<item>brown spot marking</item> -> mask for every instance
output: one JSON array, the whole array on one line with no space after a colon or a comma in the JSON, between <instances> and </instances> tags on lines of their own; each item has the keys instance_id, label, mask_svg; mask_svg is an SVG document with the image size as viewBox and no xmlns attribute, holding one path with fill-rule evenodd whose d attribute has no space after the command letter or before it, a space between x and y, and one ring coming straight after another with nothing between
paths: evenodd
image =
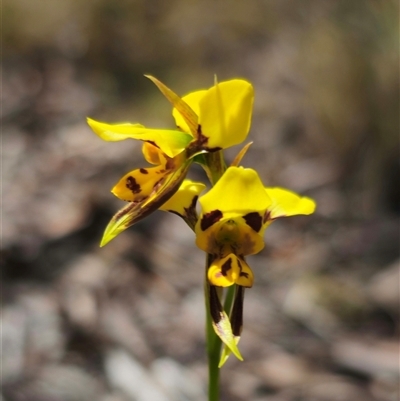
<instances>
[{"instance_id":1,"label":"brown spot marking","mask_svg":"<svg viewBox=\"0 0 400 401\"><path fill-rule=\"evenodd\" d=\"M205 214L201 220L201 230L204 231L220 220L223 216L222 212L218 209Z\"/></svg>"},{"instance_id":2,"label":"brown spot marking","mask_svg":"<svg viewBox=\"0 0 400 401\"><path fill-rule=\"evenodd\" d=\"M192 200L191 203L188 208L184 208L185 212L185 213L188 217L194 210L194 215L196 212L196 204L199 196L195 195Z\"/></svg>"},{"instance_id":3,"label":"brown spot marking","mask_svg":"<svg viewBox=\"0 0 400 401\"><path fill-rule=\"evenodd\" d=\"M167 158L167 161L165 165L166 170L171 170L175 169L176 165L175 160L172 158Z\"/></svg>"},{"instance_id":4,"label":"brown spot marking","mask_svg":"<svg viewBox=\"0 0 400 401\"><path fill-rule=\"evenodd\" d=\"M262 226L262 218L259 213L255 212L251 212L244 216L243 217L246 222L247 225L251 227L254 231L259 232Z\"/></svg>"},{"instance_id":5,"label":"brown spot marking","mask_svg":"<svg viewBox=\"0 0 400 401\"><path fill-rule=\"evenodd\" d=\"M229 258L229 259L225 261L221 267L221 271L222 275L226 277L227 276L227 272L231 269L232 265L232 258Z\"/></svg>"},{"instance_id":6,"label":"brown spot marking","mask_svg":"<svg viewBox=\"0 0 400 401\"><path fill-rule=\"evenodd\" d=\"M215 152L223 149L220 147L216 147L212 148L204 147L203 149L208 151L209 152Z\"/></svg>"},{"instance_id":7,"label":"brown spot marking","mask_svg":"<svg viewBox=\"0 0 400 401\"><path fill-rule=\"evenodd\" d=\"M144 168L140 168L139 172L140 170L140 173L144 174L148 174L149 172Z\"/></svg>"},{"instance_id":8,"label":"brown spot marking","mask_svg":"<svg viewBox=\"0 0 400 401\"><path fill-rule=\"evenodd\" d=\"M238 263L240 270L239 276L242 277L244 277L248 278L249 274L245 272L242 272L242 265L239 259L238 258Z\"/></svg>"},{"instance_id":9,"label":"brown spot marking","mask_svg":"<svg viewBox=\"0 0 400 401\"><path fill-rule=\"evenodd\" d=\"M128 176L126 180L126 187L130 190L131 190L133 194L137 194L141 192L141 188L139 184L136 181L134 177L130 176Z\"/></svg>"},{"instance_id":10,"label":"brown spot marking","mask_svg":"<svg viewBox=\"0 0 400 401\"><path fill-rule=\"evenodd\" d=\"M202 132L202 129L200 124L199 123L197 130L197 138L196 145L200 147L201 148L205 148L208 142L209 138L205 136Z\"/></svg>"},{"instance_id":11,"label":"brown spot marking","mask_svg":"<svg viewBox=\"0 0 400 401\"><path fill-rule=\"evenodd\" d=\"M197 132L198 137L199 137L203 136L202 132L202 128L200 123L199 125L198 123ZM208 138L207 139L208 141Z\"/></svg>"},{"instance_id":12,"label":"brown spot marking","mask_svg":"<svg viewBox=\"0 0 400 401\"><path fill-rule=\"evenodd\" d=\"M198 198L198 195L195 195L192 200L191 205L190 203L189 209L195 209L196 207L197 202Z\"/></svg>"}]
</instances>

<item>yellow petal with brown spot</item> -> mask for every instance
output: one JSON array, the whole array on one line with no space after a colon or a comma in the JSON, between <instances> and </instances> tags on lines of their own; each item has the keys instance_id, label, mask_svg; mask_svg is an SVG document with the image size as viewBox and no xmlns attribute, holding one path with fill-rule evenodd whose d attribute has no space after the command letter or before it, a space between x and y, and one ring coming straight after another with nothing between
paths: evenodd
<instances>
[{"instance_id":1,"label":"yellow petal with brown spot","mask_svg":"<svg viewBox=\"0 0 400 401\"><path fill-rule=\"evenodd\" d=\"M214 260L207 273L208 279L212 285L223 287L227 287L234 284L238 284L244 287L252 287L254 278L252 271L246 262L242 259L240 259L232 253L222 258Z\"/></svg>"},{"instance_id":2,"label":"yellow petal with brown spot","mask_svg":"<svg viewBox=\"0 0 400 401\"><path fill-rule=\"evenodd\" d=\"M163 180L155 185L155 179L152 180L153 189L150 194L142 199L138 198L133 202L131 202L121 210L115 214L107 226L101 242L101 246L105 245L125 230L134 224L158 209L166 202L170 199L179 188L186 175L191 162L187 161L177 166L167 174L163 176ZM146 186L144 191L148 194L150 189ZM152 169L158 169L157 166Z\"/></svg>"},{"instance_id":3,"label":"yellow petal with brown spot","mask_svg":"<svg viewBox=\"0 0 400 401\"><path fill-rule=\"evenodd\" d=\"M203 215L215 210L219 210L225 215L229 214L229 217L241 216L251 212L265 211L271 202L256 171L252 169L240 167L229 167L213 188L206 194L199 199L202 209Z\"/></svg>"},{"instance_id":4,"label":"yellow petal with brown spot","mask_svg":"<svg viewBox=\"0 0 400 401\"><path fill-rule=\"evenodd\" d=\"M183 101L190 106L190 107L197 116L199 112L199 101L204 95L207 91L205 90L200 90L198 91L192 92L182 97ZM174 107L172 113L176 123L176 126L186 132L190 132L190 128L187 123L185 118L182 115L177 108ZM195 134L194 132L194 137L197 137L198 129L198 126L197 124ZM196 123L198 124L198 118Z\"/></svg>"},{"instance_id":5,"label":"yellow petal with brown spot","mask_svg":"<svg viewBox=\"0 0 400 401\"><path fill-rule=\"evenodd\" d=\"M239 144L245 140L250 129L254 96L254 91L252 85L247 81L240 79L235 79L219 83L209 89L199 101L199 122L203 136L207 139L206 144L207 148L227 148Z\"/></svg>"},{"instance_id":6,"label":"yellow petal with brown spot","mask_svg":"<svg viewBox=\"0 0 400 401\"><path fill-rule=\"evenodd\" d=\"M150 195L157 190L157 187L161 186L163 183L172 172L171 170L167 170L162 166L158 166L156 167L136 169L124 175L113 188L111 192L120 199L129 202L134 202L142 200Z\"/></svg>"},{"instance_id":7,"label":"yellow petal with brown spot","mask_svg":"<svg viewBox=\"0 0 400 401\"><path fill-rule=\"evenodd\" d=\"M160 207L160 210L176 213L182 216L185 216L187 210L189 210L192 206L195 210L197 197L205 189L206 185L200 182L195 182L186 179L183 182L177 192L166 202Z\"/></svg>"}]
</instances>

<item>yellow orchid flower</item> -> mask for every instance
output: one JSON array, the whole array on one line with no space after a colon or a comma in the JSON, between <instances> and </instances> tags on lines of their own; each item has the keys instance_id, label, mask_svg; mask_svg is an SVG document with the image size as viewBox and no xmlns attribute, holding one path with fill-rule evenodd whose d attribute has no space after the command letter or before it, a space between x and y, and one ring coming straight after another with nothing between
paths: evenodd
<instances>
[{"instance_id":1,"label":"yellow orchid flower","mask_svg":"<svg viewBox=\"0 0 400 401\"><path fill-rule=\"evenodd\" d=\"M252 143L245 145L227 167L223 150L245 141L250 128L254 96L253 86L245 80L236 79L214 84L211 88L198 90L181 97L154 77L146 76L152 81L171 104L175 127L168 129L149 128L137 123L108 124L88 118L87 122L94 132L104 141L117 141L132 139L143 141L142 154L149 165L127 172L110 191L120 199L127 202L126 206L116 213L107 226L101 242L101 247L125 230L157 209L179 215L195 233L197 246L206 253L204 276L205 287L207 352L209 364L209 399L218 399L218 370L233 353L239 360L243 360L238 347L243 325L243 310L245 290L253 286L254 274L246 259L247 255L259 253L264 247L264 231L276 219L289 216L313 214L316 206L313 200L285 189L265 187L255 170L238 166ZM210 182L211 188L204 196L199 196L206 188L205 184L185 179L192 163L201 164Z\"/></svg>"},{"instance_id":2,"label":"yellow orchid flower","mask_svg":"<svg viewBox=\"0 0 400 401\"><path fill-rule=\"evenodd\" d=\"M180 187L195 156L200 153L217 151L241 143L247 136L250 126L254 95L252 85L247 81L238 79L217 83L209 89L192 92L181 98L154 77L148 76L156 85L173 106L173 113L177 129L161 129L147 128L140 124L108 124L87 118L88 124L99 137L107 141L119 141L127 139L137 139L144 142L143 151L145 159L156 167L138 169L125 174L112 190L113 194L129 203L112 218L105 231L101 244L103 246L129 227L166 203ZM192 220L192 227L196 223Z\"/></svg>"},{"instance_id":3,"label":"yellow orchid flower","mask_svg":"<svg viewBox=\"0 0 400 401\"><path fill-rule=\"evenodd\" d=\"M231 351L237 354L236 345L239 341L242 325L242 316L244 293L244 288L252 287L254 278L253 272L245 260L245 256L260 252L264 246L263 234L268 225L275 219L286 216L305 215L313 213L315 209L315 202L309 198L300 196L290 191L280 188L265 188L255 170L232 166L228 168L221 178L211 190L199 199L202 211L195 228L197 246L204 251L212 255L212 262L209 267L207 275L210 286L227 287L236 284L237 288L230 318L230 327L226 321L227 317L220 314L211 312L212 316L217 317L213 321L214 329L226 346L221 359L220 366L225 362ZM211 305L219 311L223 308L214 300ZM221 322L229 333L221 334Z\"/></svg>"}]
</instances>

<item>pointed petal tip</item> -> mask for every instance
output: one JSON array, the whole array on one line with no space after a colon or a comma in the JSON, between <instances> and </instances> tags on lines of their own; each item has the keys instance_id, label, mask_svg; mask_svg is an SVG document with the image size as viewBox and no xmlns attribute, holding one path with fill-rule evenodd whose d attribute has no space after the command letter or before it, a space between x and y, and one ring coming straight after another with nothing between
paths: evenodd
<instances>
[{"instance_id":1,"label":"pointed petal tip","mask_svg":"<svg viewBox=\"0 0 400 401\"><path fill-rule=\"evenodd\" d=\"M115 238L129 227L129 225L126 225L126 216L125 214L125 219L123 218L116 220L115 221L115 216L111 219L104 231L103 236L100 243L100 247L103 247L113 240Z\"/></svg>"},{"instance_id":2,"label":"pointed petal tip","mask_svg":"<svg viewBox=\"0 0 400 401\"><path fill-rule=\"evenodd\" d=\"M222 311L221 316L221 320L217 323L212 323L215 332L228 349L240 360L243 361L243 358L237 346L236 340L233 335L230 322L228 317L226 313Z\"/></svg>"},{"instance_id":3,"label":"pointed petal tip","mask_svg":"<svg viewBox=\"0 0 400 401\"><path fill-rule=\"evenodd\" d=\"M225 364L229 357L233 352L231 348L225 344L223 349L221 355L219 363L218 368L220 368ZM237 347L238 342L240 341L240 337L235 337L235 342L237 351L238 352L233 354L237 357L237 359L243 362L245 360L244 359L240 353L239 349Z\"/></svg>"},{"instance_id":4,"label":"pointed petal tip","mask_svg":"<svg viewBox=\"0 0 400 401\"><path fill-rule=\"evenodd\" d=\"M145 77L154 82L154 81L158 81L155 77L150 74L144 74L144 78Z\"/></svg>"},{"instance_id":5,"label":"pointed petal tip","mask_svg":"<svg viewBox=\"0 0 400 401\"><path fill-rule=\"evenodd\" d=\"M238 360L243 361L244 359L241 354L238 348L236 347L235 346L235 350L234 352L231 348L233 354L235 355Z\"/></svg>"},{"instance_id":6,"label":"pointed petal tip","mask_svg":"<svg viewBox=\"0 0 400 401\"><path fill-rule=\"evenodd\" d=\"M231 354L231 350L226 346L225 346L222 353L218 366L218 368L221 368L226 362ZM240 354L240 358L235 355L242 363L244 360L243 358Z\"/></svg>"},{"instance_id":7,"label":"pointed petal tip","mask_svg":"<svg viewBox=\"0 0 400 401\"><path fill-rule=\"evenodd\" d=\"M119 234L113 234L111 230L107 229L109 228L107 227L100 242L100 247L104 247L106 245L118 235Z\"/></svg>"},{"instance_id":8,"label":"pointed petal tip","mask_svg":"<svg viewBox=\"0 0 400 401\"><path fill-rule=\"evenodd\" d=\"M253 143L253 141L250 142L244 146L236 156L232 163L231 162L231 167L238 166L250 147Z\"/></svg>"},{"instance_id":9,"label":"pointed petal tip","mask_svg":"<svg viewBox=\"0 0 400 401\"><path fill-rule=\"evenodd\" d=\"M86 116L86 121L89 126L93 129L93 125L96 123L95 120L91 119L93 118L87 117Z\"/></svg>"}]
</instances>

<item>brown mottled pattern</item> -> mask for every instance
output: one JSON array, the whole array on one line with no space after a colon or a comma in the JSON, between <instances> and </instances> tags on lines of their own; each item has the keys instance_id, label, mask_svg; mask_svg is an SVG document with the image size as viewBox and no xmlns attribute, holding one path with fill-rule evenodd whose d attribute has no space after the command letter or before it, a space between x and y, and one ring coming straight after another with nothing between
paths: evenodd
<instances>
[{"instance_id":1,"label":"brown mottled pattern","mask_svg":"<svg viewBox=\"0 0 400 401\"><path fill-rule=\"evenodd\" d=\"M251 227L254 231L259 232L262 226L262 218L260 214L256 212L251 212L244 216L243 217L246 222L247 225Z\"/></svg>"},{"instance_id":2,"label":"brown mottled pattern","mask_svg":"<svg viewBox=\"0 0 400 401\"><path fill-rule=\"evenodd\" d=\"M204 231L220 220L223 216L223 213L219 210L218 209L207 213L202 217L200 227L201 225L201 230Z\"/></svg>"},{"instance_id":3,"label":"brown mottled pattern","mask_svg":"<svg viewBox=\"0 0 400 401\"><path fill-rule=\"evenodd\" d=\"M226 276L228 271L232 268L232 258L229 258L229 259L225 261L221 267L221 272L223 276Z\"/></svg>"},{"instance_id":4,"label":"brown mottled pattern","mask_svg":"<svg viewBox=\"0 0 400 401\"><path fill-rule=\"evenodd\" d=\"M126 187L130 190L131 190L133 194L137 194L141 192L141 188L139 184L136 181L134 177L130 176L128 176L126 180Z\"/></svg>"},{"instance_id":5,"label":"brown mottled pattern","mask_svg":"<svg viewBox=\"0 0 400 401\"><path fill-rule=\"evenodd\" d=\"M175 160L172 158L168 158L166 163L165 166L166 170L173 170L176 166L176 160Z\"/></svg>"},{"instance_id":6,"label":"brown mottled pattern","mask_svg":"<svg viewBox=\"0 0 400 401\"><path fill-rule=\"evenodd\" d=\"M144 168L140 168L139 172L140 170L140 173L144 174L148 174L149 172Z\"/></svg>"},{"instance_id":7,"label":"brown mottled pattern","mask_svg":"<svg viewBox=\"0 0 400 401\"><path fill-rule=\"evenodd\" d=\"M200 124L199 124L197 128L197 139L196 143L202 147L207 143L209 138L203 135L202 130L202 128Z\"/></svg>"},{"instance_id":8,"label":"brown mottled pattern","mask_svg":"<svg viewBox=\"0 0 400 401\"><path fill-rule=\"evenodd\" d=\"M238 260L238 265L240 269L239 277L240 275L240 277L244 277L248 278L249 274L245 272L242 271L242 265L239 259Z\"/></svg>"},{"instance_id":9,"label":"brown mottled pattern","mask_svg":"<svg viewBox=\"0 0 400 401\"><path fill-rule=\"evenodd\" d=\"M181 218L185 218L185 217L190 220L192 217L194 220L194 225L197 220L196 207L196 205L198 198L197 194L192 200L192 201L189 207L187 208L184 207L184 215L182 215L176 211L172 210L168 210L168 212L172 213L181 217Z\"/></svg>"},{"instance_id":10,"label":"brown mottled pattern","mask_svg":"<svg viewBox=\"0 0 400 401\"><path fill-rule=\"evenodd\" d=\"M186 164L181 170L179 176L171 182L165 188L161 188L161 193L151 201L144 204L142 203L145 201L155 193L154 188L151 196L146 196L141 199L137 199L133 202L130 202L128 206L119 211L111 220L115 223L128 214L129 215L129 220L125 221L123 227L126 229L150 214L155 210L156 210L170 198L179 188L186 174L188 168L190 164ZM160 181L156 184L160 185ZM166 180L166 177L162 178Z\"/></svg>"}]
</instances>

